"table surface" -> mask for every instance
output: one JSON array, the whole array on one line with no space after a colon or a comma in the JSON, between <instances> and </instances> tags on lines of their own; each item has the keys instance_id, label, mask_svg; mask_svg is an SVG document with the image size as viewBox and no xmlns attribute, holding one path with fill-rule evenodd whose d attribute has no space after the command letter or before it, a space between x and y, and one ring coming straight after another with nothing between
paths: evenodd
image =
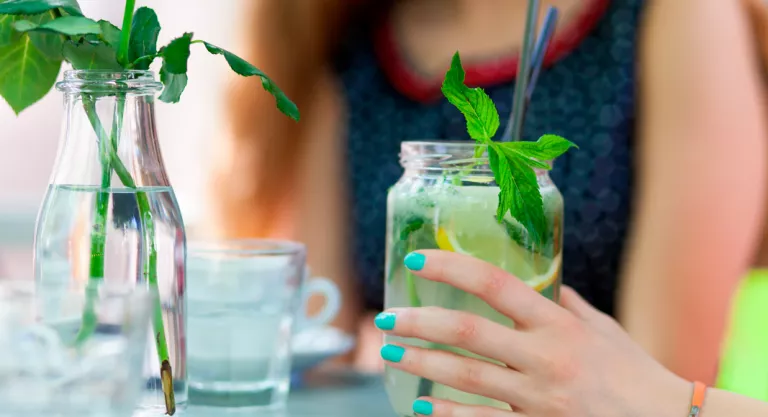
<instances>
[{"instance_id":1,"label":"table surface","mask_svg":"<svg viewBox=\"0 0 768 417\"><path fill-rule=\"evenodd\" d=\"M288 403L288 409L284 417L396 417L390 405L385 392L381 375L364 375L352 372L335 372L327 374L319 375L307 381L305 386L292 389ZM257 412L247 413L232 413L233 410L224 409L200 408L191 405L184 414L184 417L213 417L224 416L261 417L265 415Z\"/></svg>"}]
</instances>

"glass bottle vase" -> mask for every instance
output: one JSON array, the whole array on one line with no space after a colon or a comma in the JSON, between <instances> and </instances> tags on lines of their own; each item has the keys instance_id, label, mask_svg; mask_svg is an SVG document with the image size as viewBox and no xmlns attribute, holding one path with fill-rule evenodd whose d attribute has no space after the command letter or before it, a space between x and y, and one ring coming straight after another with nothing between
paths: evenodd
<instances>
[{"instance_id":1,"label":"glass bottle vase","mask_svg":"<svg viewBox=\"0 0 768 417\"><path fill-rule=\"evenodd\" d=\"M63 93L66 112L56 161L48 189L37 219L34 249L35 278L39 289L47 291L70 291L74 288L93 294L102 283L144 285L158 294L147 352L144 367L145 391L139 406L139 415L163 415L184 407L187 399L185 337L185 280L186 240L182 217L165 169L157 137L154 110L155 96L162 87L151 72L139 71L112 72L100 71L67 71L56 88ZM77 337L86 338L92 334L87 307Z\"/></svg>"}]
</instances>

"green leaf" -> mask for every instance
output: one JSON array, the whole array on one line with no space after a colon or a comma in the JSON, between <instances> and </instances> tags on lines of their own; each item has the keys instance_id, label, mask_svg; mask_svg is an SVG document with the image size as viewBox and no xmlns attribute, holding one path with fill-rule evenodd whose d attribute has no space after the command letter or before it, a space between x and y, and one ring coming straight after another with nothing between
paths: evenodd
<instances>
[{"instance_id":1,"label":"green leaf","mask_svg":"<svg viewBox=\"0 0 768 417\"><path fill-rule=\"evenodd\" d=\"M516 142L512 142L500 144L504 149L506 154L507 152L515 153L520 156L527 159L533 159L544 162L553 160L560 156L572 148L579 148L575 144L559 136L550 134L541 136L537 142L522 141Z\"/></svg>"},{"instance_id":2,"label":"green leaf","mask_svg":"<svg viewBox=\"0 0 768 417\"><path fill-rule=\"evenodd\" d=\"M79 36L88 34L101 35L101 28L98 22L92 20L84 17L76 16L67 16L59 18L40 24L27 20L22 20L16 21L13 25L16 30L20 32L39 31L70 36Z\"/></svg>"},{"instance_id":3,"label":"green leaf","mask_svg":"<svg viewBox=\"0 0 768 417\"><path fill-rule=\"evenodd\" d=\"M164 63L160 73L161 81L164 85L164 89L159 98L162 101L168 103L175 103L179 102L181 96L187 84L188 80L187 74L174 74L168 71L165 63Z\"/></svg>"},{"instance_id":4,"label":"green leaf","mask_svg":"<svg viewBox=\"0 0 768 417\"><path fill-rule=\"evenodd\" d=\"M232 70L238 74L246 77L253 76L258 76L261 78L262 86L266 91L275 97L277 108L286 115L296 121L300 121L300 113L297 107L271 79L263 72L245 60L229 52L204 41L204 44L209 53L214 54L223 55Z\"/></svg>"},{"instance_id":5,"label":"green leaf","mask_svg":"<svg viewBox=\"0 0 768 417\"><path fill-rule=\"evenodd\" d=\"M0 14L19 15L34 15L46 12L59 7L69 14L75 16L83 16L77 0L7 0L4 2L0 2Z\"/></svg>"},{"instance_id":6,"label":"green leaf","mask_svg":"<svg viewBox=\"0 0 768 417\"><path fill-rule=\"evenodd\" d=\"M17 114L43 98L52 88L60 71L61 61L49 58L34 46L29 36L24 34L13 43L0 47L0 94Z\"/></svg>"},{"instance_id":7,"label":"green leaf","mask_svg":"<svg viewBox=\"0 0 768 417\"><path fill-rule=\"evenodd\" d=\"M498 149L506 156L510 158L518 157L525 161L529 167L546 170L550 170L553 168L546 162L547 160L541 161L530 156L523 150L521 150L520 144L524 143L529 145L533 142L507 142L503 143L497 143Z\"/></svg>"},{"instance_id":8,"label":"green leaf","mask_svg":"<svg viewBox=\"0 0 768 417\"><path fill-rule=\"evenodd\" d=\"M73 68L80 70L102 70L123 71L122 66L117 62L116 53L114 49L105 44L96 44L84 43L78 44L71 41L66 41L63 47L63 54L66 60L72 64Z\"/></svg>"},{"instance_id":9,"label":"green leaf","mask_svg":"<svg viewBox=\"0 0 768 417\"><path fill-rule=\"evenodd\" d=\"M481 144L487 145L489 164L500 189L496 218L499 222L503 222L508 212L525 229L529 242L540 250L545 242L548 226L536 174L535 169L552 169L547 162L559 156L575 145L559 136L551 135L542 136L538 142L523 142L503 143L493 142L492 139L499 127L499 116L491 99L479 88L470 89L464 85L465 73L462 67L458 51L453 58L451 66L443 83L442 90L447 99L462 112L467 121L467 128L471 137ZM475 157L480 157L483 147L479 146L475 150ZM518 240L523 240L521 234Z\"/></svg>"},{"instance_id":10,"label":"green leaf","mask_svg":"<svg viewBox=\"0 0 768 417\"><path fill-rule=\"evenodd\" d=\"M393 224L396 225L405 225L399 230L393 230L389 261L390 260L388 280L391 280L395 275L395 271L402 268L404 257L411 251L418 249L434 248L438 246L434 240L435 232L432 224L423 218L414 216L410 216L406 218L395 218Z\"/></svg>"},{"instance_id":11,"label":"green leaf","mask_svg":"<svg viewBox=\"0 0 768 417\"><path fill-rule=\"evenodd\" d=\"M508 212L515 219L522 224L535 245L542 246L547 225L542 199L537 180L536 174L523 158L513 154L509 155L504 154L497 143L492 143L488 150L490 164L496 181L500 188L499 203L497 210L497 220L501 222Z\"/></svg>"},{"instance_id":12,"label":"green leaf","mask_svg":"<svg viewBox=\"0 0 768 417\"><path fill-rule=\"evenodd\" d=\"M487 94L481 88L469 88L464 84L465 74L461 64L459 53L457 51L452 60L451 67L447 73L442 86L442 91L445 96L465 117L467 121L467 130L470 137L482 143L492 140L500 126L499 115L493 102Z\"/></svg>"},{"instance_id":13,"label":"green leaf","mask_svg":"<svg viewBox=\"0 0 768 417\"><path fill-rule=\"evenodd\" d=\"M63 36L50 33L41 33L33 32L28 34L32 43L35 47L48 57L55 60L63 60L62 49L64 40Z\"/></svg>"},{"instance_id":14,"label":"green leaf","mask_svg":"<svg viewBox=\"0 0 768 417\"><path fill-rule=\"evenodd\" d=\"M152 60L146 60L136 61L143 57L155 55L157 52L157 41L161 28L156 14L153 9L146 7L141 7L135 11L132 23L128 54L129 62L135 63L134 68L142 70L148 70Z\"/></svg>"},{"instance_id":15,"label":"green leaf","mask_svg":"<svg viewBox=\"0 0 768 417\"><path fill-rule=\"evenodd\" d=\"M101 20L97 23L99 23L101 30L101 36L104 41L109 45L115 48L119 47L121 33L120 29L111 23L105 20Z\"/></svg>"},{"instance_id":16,"label":"green leaf","mask_svg":"<svg viewBox=\"0 0 768 417\"><path fill-rule=\"evenodd\" d=\"M0 47L5 46L9 44L18 40L20 36L20 34L14 30L12 25L18 18L12 15L0 15Z\"/></svg>"},{"instance_id":17,"label":"green leaf","mask_svg":"<svg viewBox=\"0 0 768 417\"><path fill-rule=\"evenodd\" d=\"M187 72L190 53L190 49L193 33L186 33L182 36L175 39L165 47L161 49L161 54L163 58L163 65L161 69L161 80L164 85L164 89L159 99L164 102L171 103L177 103L186 87L188 80Z\"/></svg>"},{"instance_id":18,"label":"green leaf","mask_svg":"<svg viewBox=\"0 0 768 417\"><path fill-rule=\"evenodd\" d=\"M411 234L417 231L423 227L425 223L423 219L419 217L409 219L404 228L400 232L400 237L399 235L400 240L407 240Z\"/></svg>"},{"instance_id":19,"label":"green leaf","mask_svg":"<svg viewBox=\"0 0 768 417\"><path fill-rule=\"evenodd\" d=\"M174 74L185 74L188 69L188 60L190 56L190 49L193 33L185 33L184 35L171 41L166 47L162 48L161 54L164 60L164 66L167 72Z\"/></svg>"},{"instance_id":20,"label":"green leaf","mask_svg":"<svg viewBox=\"0 0 768 417\"><path fill-rule=\"evenodd\" d=\"M529 236L527 231L516 221L513 220L503 219L502 224L507 234L514 242L527 251L531 253L540 255L547 258L552 259L554 255L553 239L544 239L543 245L539 247L534 244ZM550 233L547 230L546 233Z\"/></svg>"}]
</instances>

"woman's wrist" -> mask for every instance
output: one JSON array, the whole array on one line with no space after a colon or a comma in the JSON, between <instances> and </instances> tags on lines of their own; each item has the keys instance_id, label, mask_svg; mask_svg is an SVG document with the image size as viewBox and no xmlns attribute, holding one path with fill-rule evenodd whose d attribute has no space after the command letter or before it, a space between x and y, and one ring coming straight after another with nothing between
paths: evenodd
<instances>
[{"instance_id":1,"label":"woman's wrist","mask_svg":"<svg viewBox=\"0 0 768 417\"><path fill-rule=\"evenodd\" d=\"M713 388L709 388L701 411L698 417L721 417L742 416L747 417L768 416L768 403L763 402L737 394Z\"/></svg>"},{"instance_id":2,"label":"woman's wrist","mask_svg":"<svg viewBox=\"0 0 768 417\"><path fill-rule=\"evenodd\" d=\"M645 405L638 408L644 411L636 415L646 415L656 417L689 417L694 384L674 374L669 373L669 378L653 383L646 385L650 387L652 391L644 393L638 393L642 398L637 399Z\"/></svg>"},{"instance_id":3,"label":"woman's wrist","mask_svg":"<svg viewBox=\"0 0 768 417\"><path fill-rule=\"evenodd\" d=\"M742 416L747 417L768 416L768 404L748 397L710 387L707 388L702 399L695 398L695 384L676 377L679 380L666 384L655 384L657 393L656 400L650 398L646 399L648 405L659 404L662 409L650 410L645 415L657 417L663 416L668 417L690 417L693 404L700 407L698 417L721 417Z\"/></svg>"}]
</instances>

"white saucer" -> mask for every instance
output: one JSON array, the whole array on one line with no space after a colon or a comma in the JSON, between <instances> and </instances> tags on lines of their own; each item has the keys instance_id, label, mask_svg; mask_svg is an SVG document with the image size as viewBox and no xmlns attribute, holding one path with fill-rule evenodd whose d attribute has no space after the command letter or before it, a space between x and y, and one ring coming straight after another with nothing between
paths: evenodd
<instances>
[{"instance_id":1,"label":"white saucer","mask_svg":"<svg viewBox=\"0 0 768 417\"><path fill-rule=\"evenodd\" d=\"M318 365L325 360L337 356L347 353L354 347L355 343L354 337L330 326L313 328L302 331L293 336L292 343L292 373L302 373Z\"/></svg>"}]
</instances>

